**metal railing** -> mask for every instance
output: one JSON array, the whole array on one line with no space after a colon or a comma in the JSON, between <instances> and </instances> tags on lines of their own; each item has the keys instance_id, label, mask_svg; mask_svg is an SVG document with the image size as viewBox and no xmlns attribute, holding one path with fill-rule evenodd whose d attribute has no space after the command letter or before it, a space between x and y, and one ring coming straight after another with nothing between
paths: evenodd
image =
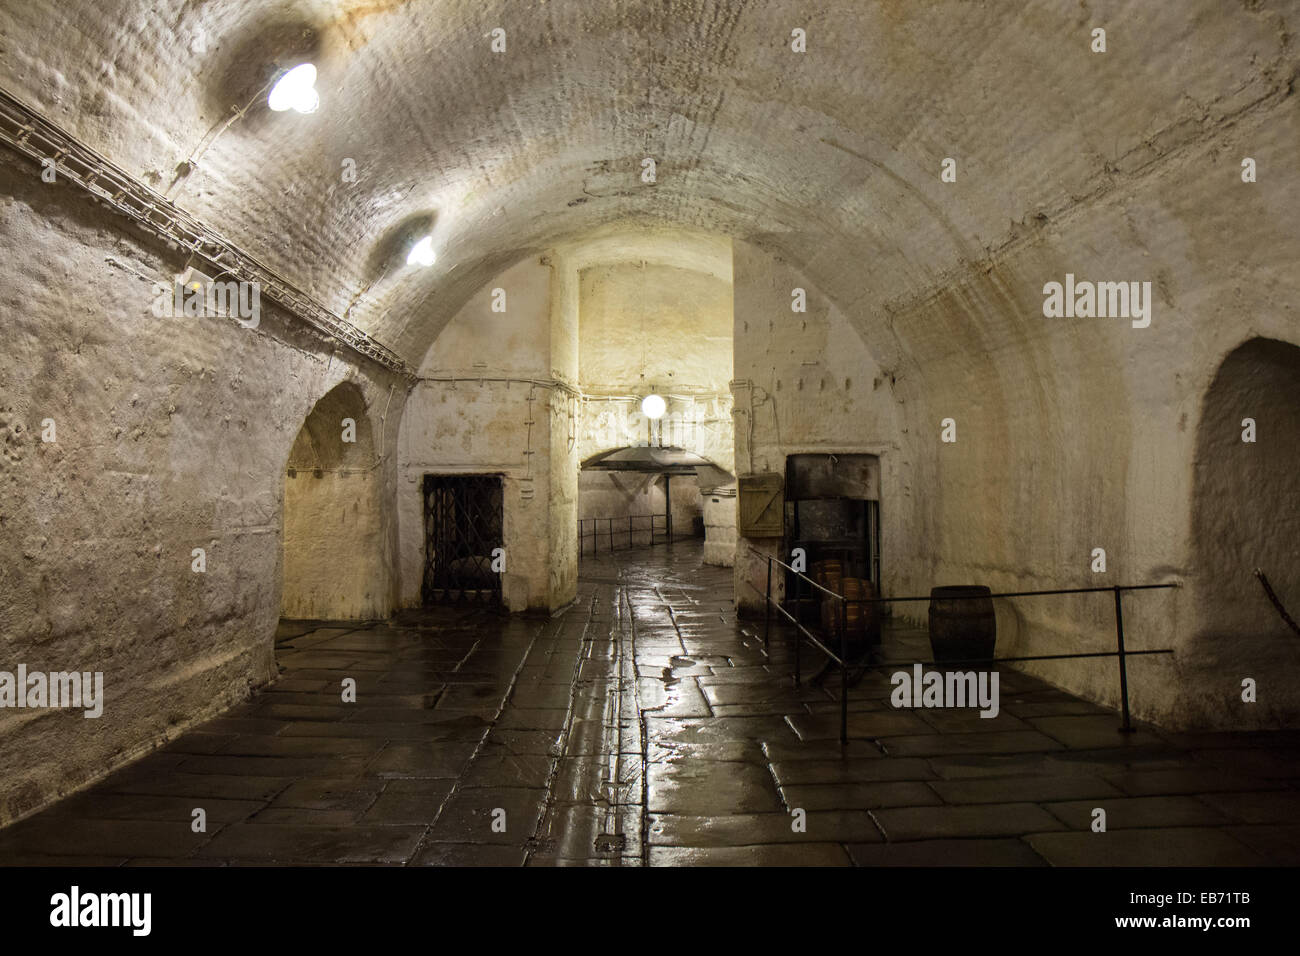
<instances>
[{"instance_id":1,"label":"metal railing","mask_svg":"<svg viewBox=\"0 0 1300 956\"><path fill-rule=\"evenodd\" d=\"M806 639L841 669L840 741L847 744L848 685L849 679L847 608L849 604L884 604L935 600L932 595L895 597L850 598L829 589L787 563L747 545L749 552L767 561L766 587L763 593L746 578L746 583L757 593L762 593L765 600L764 647L768 649L773 606L796 627L795 652L793 677L796 684L800 681L800 638ZM935 661L889 661L862 665L862 671L902 667L918 664L940 666L1021 662L1025 661L1117 657L1122 709L1121 733L1134 733L1130 716L1126 659L1132 656L1174 653L1172 649L1125 650L1121 596L1123 592L1179 588L1179 583L1153 584L1021 591L970 595L944 595L943 600L987 600L1001 598L1110 592L1114 598L1116 633L1116 651ZM774 563L825 595L838 601L839 654L832 651L782 605L772 598L772 570Z\"/></svg>"},{"instance_id":2,"label":"metal railing","mask_svg":"<svg viewBox=\"0 0 1300 956\"><path fill-rule=\"evenodd\" d=\"M667 514L650 514L612 517L595 517L578 519L578 535L580 556L586 553L586 540L591 539L591 554L598 554L601 538L609 541L607 551L623 550L636 546L652 545L663 542L671 543L674 537L671 521ZM615 546L616 537L627 541L622 549ZM634 537L647 537L649 541L635 542ZM662 528L656 541L657 522ZM638 528L634 522L649 522ZM584 530L590 524L591 531Z\"/></svg>"}]
</instances>

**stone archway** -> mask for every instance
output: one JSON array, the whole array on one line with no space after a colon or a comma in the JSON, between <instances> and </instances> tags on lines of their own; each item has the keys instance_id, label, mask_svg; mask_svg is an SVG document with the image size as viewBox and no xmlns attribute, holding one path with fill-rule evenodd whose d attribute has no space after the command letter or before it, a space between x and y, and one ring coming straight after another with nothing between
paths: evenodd
<instances>
[{"instance_id":1,"label":"stone archway","mask_svg":"<svg viewBox=\"0 0 1300 956\"><path fill-rule=\"evenodd\" d=\"M652 529L661 536L668 534L668 525L646 520L649 516L664 517L671 512L674 537L703 537L705 563L730 566L735 554L735 476L709 459L677 447L629 446L607 450L587 458L580 464L578 480L578 509L581 539L584 523L604 521L608 524L588 527L593 550L599 550L600 541L608 540L611 547L652 544ZM607 538L598 537L603 528ZM684 480L672 483L673 476Z\"/></svg>"},{"instance_id":2,"label":"stone archway","mask_svg":"<svg viewBox=\"0 0 1300 956\"><path fill-rule=\"evenodd\" d=\"M284 496L282 617L294 619L364 619L386 615L381 479L363 394L356 385L344 381L321 398L307 417L293 445L286 467Z\"/></svg>"},{"instance_id":3,"label":"stone archway","mask_svg":"<svg viewBox=\"0 0 1300 956\"><path fill-rule=\"evenodd\" d=\"M1300 670L1300 641L1271 604L1255 574L1256 567L1266 574L1279 598L1294 614L1300 607L1300 347L1273 339L1253 338L1227 355L1207 392L1197 438L1192 515L1192 551L1195 573L1194 601L1197 624L1190 656L1222 676L1226 689L1236 688L1245 676L1260 682L1259 713L1277 715L1300 710L1300 688L1294 678Z\"/></svg>"}]
</instances>

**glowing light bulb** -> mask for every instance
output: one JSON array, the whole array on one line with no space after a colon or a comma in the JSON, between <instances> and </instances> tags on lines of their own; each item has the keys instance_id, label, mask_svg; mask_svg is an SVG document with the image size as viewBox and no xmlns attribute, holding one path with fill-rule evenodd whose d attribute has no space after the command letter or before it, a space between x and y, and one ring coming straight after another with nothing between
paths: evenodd
<instances>
[{"instance_id":1,"label":"glowing light bulb","mask_svg":"<svg viewBox=\"0 0 1300 956\"><path fill-rule=\"evenodd\" d=\"M657 394L650 394L644 398L641 404L641 410L646 417L652 420L658 420L663 416L666 410L666 402L662 397Z\"/></svg>"},{"instance_id":2,"label":"glowing light bulb","mask_svg":"<svg viewBox=\"0 0 1300 956\"><path fill-rule=\"evenodd\" d=\"M316 68L310 62L293 68L284 74L275 84L268 97L268 105L271 110L281 112L292 109L300 113L306 114L314 112L319 107L319 96L313 87L317 76Z\"/></svg>"},{"instance_id":3,"label":"glowing light bulb","mask_svg":"<svg viewBox=\"0 0 1300 956\"><path fill-rule=\"evenodd\" d=\"M409 251L406 261L408 265L417 265L423 267L431 266L436 260L436 254L432 245L432 235L427 235L419 240Z\"/></svg>"}]
</instances>

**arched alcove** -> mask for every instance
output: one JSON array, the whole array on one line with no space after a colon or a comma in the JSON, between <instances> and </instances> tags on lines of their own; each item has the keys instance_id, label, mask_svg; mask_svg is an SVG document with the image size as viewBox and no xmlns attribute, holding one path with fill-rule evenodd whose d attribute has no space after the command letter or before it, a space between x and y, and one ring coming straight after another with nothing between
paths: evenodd
<instances>
[{"instance_id":1,"label":"arched alcove","mask_svg":"<svg viewBox=\"0 0 1300 956\"><path fill-rule=\"evenodd\" d=\"M646 545L668 537L704 536L705 563L731 565L734 556L735 534L734 509L735 475L706 458L677 447L633 446L611 449L589 457L581 463L578 484L579 551L597 553L607 544L611 549Z\"/></svg>"},{"instance_id":2,"label":"arched alcove","mask_svg":"<svg viewBox=\"0 0 1300 956\"><path fill-rule=\"evenodd\" d=\"M1243 343L1224 359L1206 395L1198 434L1194 474L1192 541L1195 581L1194 599L1198 624L1189 654L1195 661L1212 663L1224 675L1225 686L1238 687L1242 678L1253 677L1261 684L1261 708L1275 713L1300 703L1300 691L1293 680L1278 678L1300 666L1300 638L1292 633L1256 578L1255 569L1263 570L1281 602L1294 614L1300 609L1300 347L1273 339L1255 338Z\"/></svg>"},{"instance_id":3,"label":"arched alcove","mask_svg":"<svg viewBox=\"0 0 1300 956\"><path fill-rule=\"evenodd\" d=\"M371 427L360 388L344 381L321 398L306 419L292 447L285 470L282 616L293 619L364 619L385 614L382 526L382 496Z\"/></svg>"}]
</instances>

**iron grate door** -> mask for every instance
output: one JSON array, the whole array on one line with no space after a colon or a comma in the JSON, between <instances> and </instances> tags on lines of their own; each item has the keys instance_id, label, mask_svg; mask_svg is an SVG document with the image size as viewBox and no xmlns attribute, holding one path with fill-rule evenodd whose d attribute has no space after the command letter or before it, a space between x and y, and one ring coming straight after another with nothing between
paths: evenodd
<instances>
[{"instance_id":1,"label":"iron grate door","mask_svg":"<svg viewBox=\"0 0 1300 956\"><path fill-rule=\"evenodd\" d=\"M494 549L503 548L503 482L498 475L425 475L423 483L426 550L422 597L425 604L466 602L500 604L502 592L502 575L492 569Z\"/></svg>"}]
</instances>

